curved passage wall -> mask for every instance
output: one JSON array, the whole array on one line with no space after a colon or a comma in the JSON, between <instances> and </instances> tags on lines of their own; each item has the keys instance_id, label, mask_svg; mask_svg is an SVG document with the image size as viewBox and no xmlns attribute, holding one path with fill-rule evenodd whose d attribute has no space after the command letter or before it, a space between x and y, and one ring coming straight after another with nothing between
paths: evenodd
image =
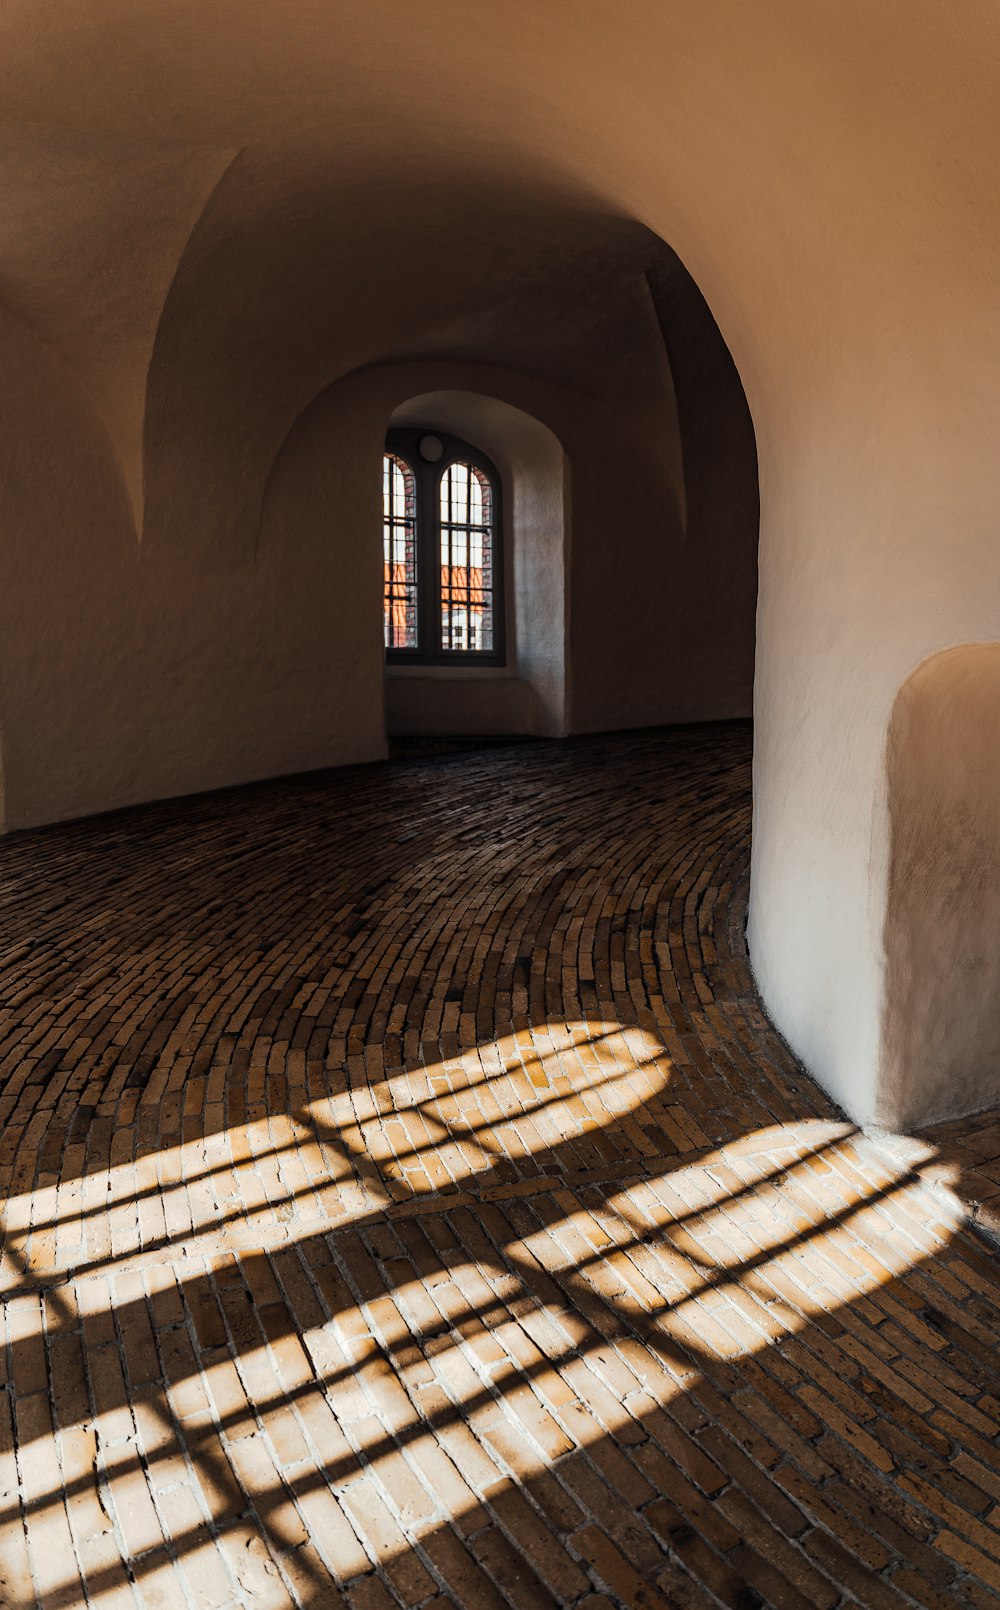
<instances>
[{"instance_id":1,"label":"curved passage wall","mask_svg":"<svg viewBox=\"0 0 1000 1610\"><path fill-rule=\"evenodd\" d=\"M368 559L317 543L320 516L252 559L263 490L279 447L313 397L363 366L450 359L531 374L605 409L639 434L652 406L668 443L662 364L642 302L647 231L672 244L701 287L734 357L752 410L761 467L761 580L756 691L755 855L750 935L756 973L781 1030L854 1115L877 1121L886 1004L883 950L891 851L883 754L896 694L916 666L941 649L1000 635L1000 561L996 540L1000 374L998 150L1000 13L986 0L951 7L938 0L728 0L697 10L677 0L510 0L440 0L417 14L401 0L289 1L279 11L171 0L151 18L131 0L14 0L7 13L0 90L20 169L27 130L62 128L90 152L119 149L143 201L91 164L72 211L72 182L23 187L38 276L11 235L0 242L4 303L49 351L35 375L7 374L10 438L0 450L23 470L4 512L7 577L2 705L8 823L17 824L285 768L380 752L377 657L354 653L316 597L355 607ZM136 480L131 452L143 441L144 553L127 558ZM609 721L626 688L590 688L592 721ZM690 714L699 711L704 656L689 663ZM87 273L43 274L52 252L87 265ZM75 171L60 137L45 135L56 170ZM340 425L346 455L364 435L346 413ZM60 210L72 221L67 244L49 227ZM114 340L79 339L91 316ZM143 265L141 297L128 301L134 267ZM37 278L45 297L16 293Z\"/></svg>"},{"instance_id":2,"label":"curved passage wall","mask_svg":"<svg viewBox=\"0 0 1000 1610\"><path fill-rule=\"evenodd\" d=\"M6 826L17 827L263 776L378 758L385 750L378 484L382 443L394 410L416 396L459 392L479 431L507 436L519 519L551 524L548 502L562 502L563 546L553 564L522 565L517 577L522 631L519 672L531 686L527 723L499 714L498 725L554 733L746 714L752 673L753 551L742 529L685 529L684 435L658 320L642 278L626 289L623 322L645 367L644 407L621 405L616 375L594 347L588 386L572 374L573 386L488 364L412 362L368 368L327 387L293 423L256 496L257 514L235 543L215 515L233 465L219 458L215 499L188 509L191 486L181 477L174 504L162 494L140 542L114 442L65 367L16 323L10 340L28 344L35 397L16 400L2 446L8 461L4 644L10 670L2 688ZM523 361L538 370L572 368L573 344L542 352L529 320L522 328Z\"/></svg>"},{"instance_id":3,"label":"curved passage wall","mask_svg":"<svg viewBox=\"0 0 1000 1610\"><path fill-rule=\"evenodd\" d=\"M972 1112L1000 1101L1000 643L966 644L931 657L906 680L894 703L887 744L887 776L890 849L884 939L886 977L879 1111L885 1123L901 1126Z\"/></svg>"}]
</instances>

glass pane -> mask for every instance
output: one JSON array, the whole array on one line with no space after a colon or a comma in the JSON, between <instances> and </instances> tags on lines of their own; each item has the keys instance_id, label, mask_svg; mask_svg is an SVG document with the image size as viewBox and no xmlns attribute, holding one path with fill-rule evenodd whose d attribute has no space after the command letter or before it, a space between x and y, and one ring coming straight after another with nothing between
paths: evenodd
<instances>
[{"instance_id":1,"label":"glass pane","mask_svg":"<svg viewBox=\"0 0 1000 1610\"><path fill-rule=\"evenodd\" d=\"M483 497L481 484L477 476L472 476L469 482L469 523L482 525L483 521Z\"/></svg>"},{"instance_id":2,"label":"glass pane","mask_svg":"<svg viewBox=\"0 0 1000 1610\"><path fill-rule=\"evenodd\" d=\"M440 485L441 561L441 649L447 652L492 652L494 644L493 627L493 569L492 490L488 477L473 464L454 463L443 472Z\"/></svg>"},{"instance_id":3,"label":"glass pane","mask_svg":"<svg viewBox=\"0 0 1000 1610\"><path fill-rule=\"evenodd\" d=\"M414 474L402 458L388 452L383 459L384 618L384 637L386 648L416 648L418 643L417 628L416 497Z\"/></svg>"}]
</instances>

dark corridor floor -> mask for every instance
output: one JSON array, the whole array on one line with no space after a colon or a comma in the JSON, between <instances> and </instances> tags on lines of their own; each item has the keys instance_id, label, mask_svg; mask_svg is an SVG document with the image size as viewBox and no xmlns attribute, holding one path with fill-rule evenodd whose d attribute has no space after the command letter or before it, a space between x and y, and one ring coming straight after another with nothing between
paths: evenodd
<instances>
[{"instance_id":1,"label":"dark corridor floor","mask_svg":"<svg viewBox=\"0 0 1000 1610\"><path fill-rule=\"evenodd\" d=\"M739 726L508 749L272 784L14 837L0 848L4 946L0 959L3 1190L0 1605L214 1607L635 1607L943 1607L1000 1605L999 1265L931 1181L963 1167L963 1134L881 1147L852 1131L796 1066L761 1014L749 978L742 936L749 829L749 729Z\"/></svg>"}]
</instances>

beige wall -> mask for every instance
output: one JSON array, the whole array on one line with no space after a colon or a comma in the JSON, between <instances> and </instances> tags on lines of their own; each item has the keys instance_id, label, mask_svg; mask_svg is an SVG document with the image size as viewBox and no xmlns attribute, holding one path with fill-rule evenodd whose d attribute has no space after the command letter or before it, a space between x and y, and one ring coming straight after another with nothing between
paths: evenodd
<instances>
[{"instance_id":1,"label":"beige wall","mask_svg":"<svg viewBox=\"0 0 1000 1610\"><path fill-rule=\"evenodd\" d=\"M857 1117L877 1118L886 1003L883 943L891 856L885 745L896 693L919 663L951 645L1000 637L1000 551L996 539L1000 421L1000 204L997 191L999 10L987 0L722 0L709 8L675 0L512 0L506 3L287 0L280 8L173 0L151 12L130 0L13 0L5 15L0 81L8 154L0 261L4 496L0 526L0 709L9 825L380 750L377 652L341 629L346 611L373 609L367 556L331 544L327 514L291 476L261 529L262 496L283 443L314 398L364 366L446 359L527 374L608 412L636 442L655 413L670 481L667 393L641 308L646 230L670 242L706 294L750 399L762 471L751 953L767 1003L797 1052ZM622 581L609 545L571 591L571 633L588 634L586 591ZM582 681L580 724L603 724L633 693ZM346 529L367 511L330 468L324 493ZM719 712L733 693L691 649L687 698L703 679ZM339 441L367 452L368 426L344 411ZM668 660L653 645L641 673L667 681Z\"/></svg>"},{"instance_id":2,"label":"beige wall","mask_svg":"<svg viewBox=\"0 0 1000 1610\"><path fill-rule=\"evenodd\" d=\"M975 1111L1000 1102L1000 643L962 645L931 657L907 679L896 698L889 729L886 760L890 844L887 899L883 933L886 978L878 1114L887 1125L906 1126Z\"/></svg>"},{"instance_id":3,"label":"beige wall","mask_svg":"<svg viewBox=\"0 0 1000 1610\"><path fill-rule=\"evenodd\" d=\"M221 492L189 529L137 531L114 443L66 370L20 325L10 320L6 409L2 567L5 818L8 829L284 772L376 759L385 753L385 700L381 613L380 462L386 427L404 405L432 411L441 427L462 427L504 464L518 529L513 532L514 656L506 677L422 679L414 701L399 684L389 694L397 731L557 732L671 720L730 711L693 685L680 645L700 622L711 641L713 601L688 574L678 510L681 449L671 399L633 415L547 381L484 365L412 363L364 370L325 389L293 422L261 488L258 518L238 535L214 522ZM745 700L750 664L743 642L731 698ZM650 620L649 592L658 587L651 631L636 642L636 621ZM569 624L574 609L581 623L575 663ZM566 549L575 542L572 585L566 586ZM752 615L753 591L743 595L744 616ZM670 388L663 355L659 386Z\"/></svg>"},{"instance_id":4,"label":"beige wall","mask_svg":"<svg viewBox=\"0 0 1000 1610\"><path fill-rule=\"evenodd\" d=\"M507 507L513 518L513 653L508 673L390 675L390 709L396 731L555 733L619 728L749 713L755 572L751 539L748 565L742 530L732 535L723 521L704 540L703 554L693 559L679 511L680 444L663 451L660 412L640 423L563 387L491 366L415 363L369 369L337 383L306 411L277 462L268 491L263 534L266 543L271 512L293 497L317 514L336 543L355 553L371 542L379 517L376 500L383 443L388 423L426 423L464 435L493 456L507 481ZM713 588L706 580L705 550L720 571L726 554L745 579L740 602L744 627L729 640L719 618L731 600L731 583ZM365 437L367 449L343 451L338 424L346 412ZM341 630L346 653L354 633L371 630L362 615L344 613ZM568 590L559 571L566 565L570 579Z\"/></svg>"},{"instance_id":5,"label":"beige wall","mask_svg":"<svg viewBox=\"0 0 1000 1610\"><path fill-rule=\"evenodd\" d=\"M377 757L384 753L380 643L380 554L352 553L330 542L323 521L305 518L291 491L274 515L266 544L250 534L242 550L223 547L202 529L174 548L138 542L124 484L106 437L47 353L17 326L0 327L6 373L0 428L0 473L5 491L0 528L0 672L6 827L11 828L276 773ZM373 639L355 635L347 652L337 623L368 608ZM346 415L339 424L342 447L349 452L355 423Z\"/></svg>"}]
</instances>

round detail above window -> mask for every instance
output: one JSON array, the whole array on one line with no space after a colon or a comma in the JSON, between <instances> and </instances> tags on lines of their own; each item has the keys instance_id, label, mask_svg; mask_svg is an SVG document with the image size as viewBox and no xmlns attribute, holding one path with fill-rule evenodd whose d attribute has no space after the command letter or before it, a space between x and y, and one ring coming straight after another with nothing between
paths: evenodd
<instances>
[{"instance_id":1,"label":"round detail above window","mask_svg":"<svg viewBox=\"0 0 1000 1610\"><path fill-rule=\"evenodd\" d=\"M436 463L441 459L444 453L444 447L441 439L431 433L420 438L418 445L418 450L422 459L429 463Z\"/></svg>"}]
</instances>

